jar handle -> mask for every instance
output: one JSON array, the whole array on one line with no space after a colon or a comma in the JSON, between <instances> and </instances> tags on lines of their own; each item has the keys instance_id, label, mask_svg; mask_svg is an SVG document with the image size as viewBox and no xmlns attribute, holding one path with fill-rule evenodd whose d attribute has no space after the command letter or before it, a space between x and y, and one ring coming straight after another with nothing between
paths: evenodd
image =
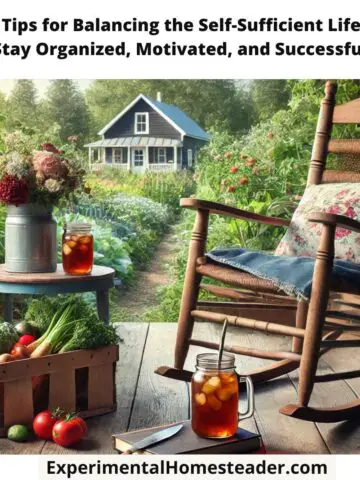
<instances>
[{"instance_id":1,"label":"jar handle","mask_svg":"<svg viewBox=\"0 0 360 480\"><path fill-rule=\"evenodd\" d=\"M239 420L243 420L250 417L254 415L255 405L254 396L254 392L253 383L250 377L240 376L239 379L239 384L243 382L247 383L246 384L247 398L247 408L245 412L239 412L238 417Z\"/></svg>"}]
</instances>

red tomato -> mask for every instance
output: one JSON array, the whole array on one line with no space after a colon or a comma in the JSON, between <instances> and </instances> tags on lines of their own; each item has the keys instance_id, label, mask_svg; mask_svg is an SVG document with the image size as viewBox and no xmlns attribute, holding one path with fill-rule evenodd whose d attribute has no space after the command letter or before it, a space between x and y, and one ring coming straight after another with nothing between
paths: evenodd
<instances>
[{"instance_id":1,"label":"red tomato","mask_svg":"<svg viewBox=\"0 0 360 480\"><path fill-rule=\"evenodd\" d=\"M52 412L50 411L44 411L40 413L34 418L33 425L33 429L35 434L40 438L46 440L52 440L52 432L54 425L58 422L61 415L61 411L56 410Z\"/></svg>"},{"instance_id":2,"label":"red tomato","mask_svg":"<svg viewBox=\"0 0 360 480\"><path fill-rule=\"evenodd\" d=\"M52 435L53 441L59 445L64 447L68 447L76 444L80 442L84 437L86 433L87 428L85 422L78 417L74 417L70 415L64 419L57 421L53 428Z\"/></svg>"},{"instance_id":3,"label":"red tomato","mask_svg":"<svg viewBox=\"0 0 360 480\"><path fill-rule=\"evenodd\" d=\"M75 417L73 420L78 422L80 425L84 433L84 437L87 433L87 425L84 419L80 417Z\"/></svg>"},{"instance_id":4,"label":"red tomato","mask_svg":"<svg viewBox=\"0 0 360 480\"><path fill-rule=\"evenodd\" d=\"M32 335L24 334L26 335L21 336L18 342L20 344L26 346L30 344L36 340L36 339L37 338Z\"/></svg>"},{"instance_id":5,"label":"red tomato","mask_svg":"<svg viewBox=\"0 0 360 480\"><path fill-rule=\"evenodd\" d=\"M244 185L248 183L248 178L246 177L242 177L239 182L241 184L239 185Z\"/></svg>"}]
</instances>

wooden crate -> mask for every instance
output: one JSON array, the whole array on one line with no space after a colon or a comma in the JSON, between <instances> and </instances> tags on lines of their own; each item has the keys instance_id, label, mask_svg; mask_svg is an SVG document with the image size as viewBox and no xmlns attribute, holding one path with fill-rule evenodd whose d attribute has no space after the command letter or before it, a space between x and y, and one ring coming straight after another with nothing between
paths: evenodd
<instances>
[{"instance_id":1,"label":"wooden crate","mask_svg":"<svg viewBox=\"0 0 360 480\"><path fill-rule=\"evenodd\" d=\"M21 360L0 364L0 436L5 436L9 426L16 424L31 426L35 414L44 409L52 409L58 406L66 411L77 412L84 418L112 412L116 410L115 374L116 364L119 355L118 346L111 346L93 350L84 350L46 356L41 358Z\"/></svg>"}]
</instances>

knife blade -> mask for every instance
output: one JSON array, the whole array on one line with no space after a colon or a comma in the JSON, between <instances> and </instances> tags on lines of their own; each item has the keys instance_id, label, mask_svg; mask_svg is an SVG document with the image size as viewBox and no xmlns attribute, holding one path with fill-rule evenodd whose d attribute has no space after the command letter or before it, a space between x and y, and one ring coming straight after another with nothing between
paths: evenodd
<instances>
[{"instance_id":1,"label":"knife blade","mask_svg":"<svg viewBox=\"0 0 360 480\"><path fill-rule=\"evenodd\" d=\"M183 428L183 424L178 424L154 433L135 443L126 451L121 454L131 454L138 450L141 450L153 445L157 444L165 440L170 438L175 435Z\"/></svg>"}]
</instances>

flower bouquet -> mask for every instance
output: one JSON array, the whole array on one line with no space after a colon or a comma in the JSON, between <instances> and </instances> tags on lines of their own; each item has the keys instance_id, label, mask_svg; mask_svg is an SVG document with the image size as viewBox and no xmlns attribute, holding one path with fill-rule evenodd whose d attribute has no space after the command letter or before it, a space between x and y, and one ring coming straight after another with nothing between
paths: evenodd
<instances>
[{"instance_id":1,"label":"flower bouquet","mask_svg":"<svg viewBox=\"0 0 360 480\"><path fill-rule=\"evenodd\" d=\"M69 152L73 154L75 150L72 145L59 149L50 143L43 143L39 148L34 139L19 132L15 132L5 137L5 152L0 157L0 202L8 206L5 235L5 270L12 272L32 273L37 272L51 272L56 270L56 223L52 217L52 207L63 201L70 201L77 190L81 190L83 186L84 171L75 156L70 156ZM74 137L69 141L74 142Z\"/></svg>"},{"instance_id":2,"label":"flower bouquet","mask_svg":"<svg viewBox=\"0 0 360 480\"><path fill-rule=\"evenodd\" d=\"M67 157L65 150L57 149L52 143L43 143L40 148L36 148L31 138L16 132L5 137L5 154L0 157L1 178L0 183L0 202L9 205L19 205L33 203L48 205L58 204L60 200L67 200L77 189L82 188L84 171L76 159ZM77 137L70 137L72 142Z\"/></svg>"}]
</instances>

